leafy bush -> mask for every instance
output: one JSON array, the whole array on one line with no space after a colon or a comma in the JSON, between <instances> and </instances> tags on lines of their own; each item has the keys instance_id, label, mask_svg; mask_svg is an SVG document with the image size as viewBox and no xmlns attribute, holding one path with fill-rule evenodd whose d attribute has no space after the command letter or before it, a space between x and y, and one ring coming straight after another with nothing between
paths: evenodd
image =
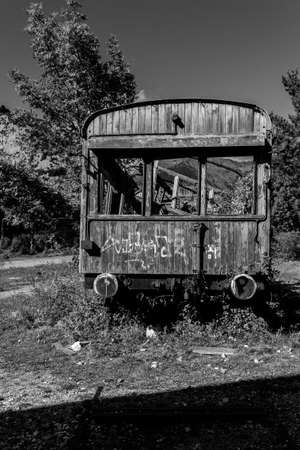
<instances>
[{"instance_id":1,"label":"leafy bush","mask_svg":"<svg viewBox=\"0 0 300 450\"><path fill-rule=\"evenodd\" d=\"M295 232L281 232L275 235L272 245L273 249L273 253L275 257L280 258L287 260L294 260L299 258L300 248L300 232L293 231Z\"/></svg>"}]
</instances>

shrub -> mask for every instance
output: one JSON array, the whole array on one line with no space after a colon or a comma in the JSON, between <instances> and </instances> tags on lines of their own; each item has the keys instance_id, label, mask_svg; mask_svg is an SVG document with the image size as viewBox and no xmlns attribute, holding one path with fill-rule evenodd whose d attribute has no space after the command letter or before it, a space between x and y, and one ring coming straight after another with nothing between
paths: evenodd
<instances>
[{"instance_id":1,"label":"shrub","mask_svg":"<svg viewBox=\"0 0 300 450\"><path fill-rule=\"evenodd\" d=\"M275 257L282 258L286 260L294 260L299 258L300 248L300 232L293 231L295 232L281 232L275 235L272 243L273 253Z\"/></svg>"}]
</instances>

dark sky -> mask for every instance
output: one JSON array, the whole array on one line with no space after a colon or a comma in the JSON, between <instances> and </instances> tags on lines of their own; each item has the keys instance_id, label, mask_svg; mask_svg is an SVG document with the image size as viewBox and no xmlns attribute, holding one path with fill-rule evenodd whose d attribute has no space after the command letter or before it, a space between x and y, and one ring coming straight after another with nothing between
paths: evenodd
<instances>
[{"instance_id":1,"label":"dark sky","mask_svg":"<svg viewBox=\"0 0 300 450\"><path fill-rule=\"evenodd\" d=\"M281 76L291 69L299 67L300 31L300 0L118 0L82 0L89 24L103 44L112 32L119 38L122 49L136 77L139 90L144 89L147 98L197 97L239 100L257 104L275 112L285 115L292 111L289 98L282 87ZM6 74L11 68L18 67L23 72L33 76L38 73L32 58L27 35L23 30L26 24L26 8L29 4L29 0L1 0L0 57L1 64L0 83L0 103L10 107L21 104ZM56 10L64 4L64 0L43 0L46 11Z\"/></svg>"}]
</instances>

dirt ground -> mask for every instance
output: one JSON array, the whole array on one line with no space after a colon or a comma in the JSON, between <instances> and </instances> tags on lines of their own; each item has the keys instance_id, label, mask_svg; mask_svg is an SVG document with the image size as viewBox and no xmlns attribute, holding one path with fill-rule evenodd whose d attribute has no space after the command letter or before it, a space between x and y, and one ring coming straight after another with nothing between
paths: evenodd
<instances>
[{"instance_id":1,"label":"dirt ground","mask_svg":"<svg viewBox=\"0 0 300 450\"><path fill-rule=\"evenodd\" d=\"M91 344L84 345L78 353L65 354L55 343L45 327L40 329L38 337L35 330L25 332L18 330L13 331L4 327L0 342L0 448L11 449L101 448L110 449L291 449L300 448L300 339L299 335L274 337L274 342L267 345L263 342L254 345L241 344L233 339L223 344L236 350L233 354L198 355L191 350L201 346L196 336L188 342L173 345L160 339L144 343L136 348L111 357L97 353ZM284 282L296 287L300 281L300 262L282 264L280 275ZM28 279L20 267L11 267L0 274L4 292L9 292L16 284L5 275L19 277L20 284ZM17 302L17 296L1 299L2 307L7 302ZM50 269L56 271L54 264Z\"/></svg>"}]
</instances>

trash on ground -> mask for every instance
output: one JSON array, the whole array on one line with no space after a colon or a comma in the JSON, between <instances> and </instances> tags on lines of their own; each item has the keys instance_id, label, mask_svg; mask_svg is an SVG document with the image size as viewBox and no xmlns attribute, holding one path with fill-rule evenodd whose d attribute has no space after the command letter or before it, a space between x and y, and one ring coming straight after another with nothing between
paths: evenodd
<instances>
[{"instance_id":1,"label":"trash on ground","mask_svg":"<svg viewBox=\"0 0 300 450\"><path fill-rule=\"evenodd\" d=\"M151 325L149 325L148 327L147 325L146 332L146 338L149 339L156 339L158 338L157 334Z\"/></svg>"},{"instance_id":2,"label":"trash on ground","mask_svg":"<svg viewBox=\"0 0 300 450\"><path fill-rule=\"evenodd\" d=\"M150 366L152 368L157 368L158 366L158 362L157 361L153 361Z\"/></svg>"},{"instance_id":3,"label":"trash on ground","mask_svg":"<svg viewBox=\"0 0 300 450\"><path fill-rule=\"evenodd\" d=\"M81 345L80 341L77 341L68 347L74 352L79 352L81 349L82 348Z\"/></svg>"},{"instance_id":4,"label":"trash on ground","mask_svg":"<svg viewBox=\"0 0 300 450\"><path fill-rule=\"evenodd\" d=\"M68 347L64 347L60 342L55 342L53 345L57 351L59 351L67 355L73 355L74 353L75 352Z\"/></svg>"}]
</instances>

